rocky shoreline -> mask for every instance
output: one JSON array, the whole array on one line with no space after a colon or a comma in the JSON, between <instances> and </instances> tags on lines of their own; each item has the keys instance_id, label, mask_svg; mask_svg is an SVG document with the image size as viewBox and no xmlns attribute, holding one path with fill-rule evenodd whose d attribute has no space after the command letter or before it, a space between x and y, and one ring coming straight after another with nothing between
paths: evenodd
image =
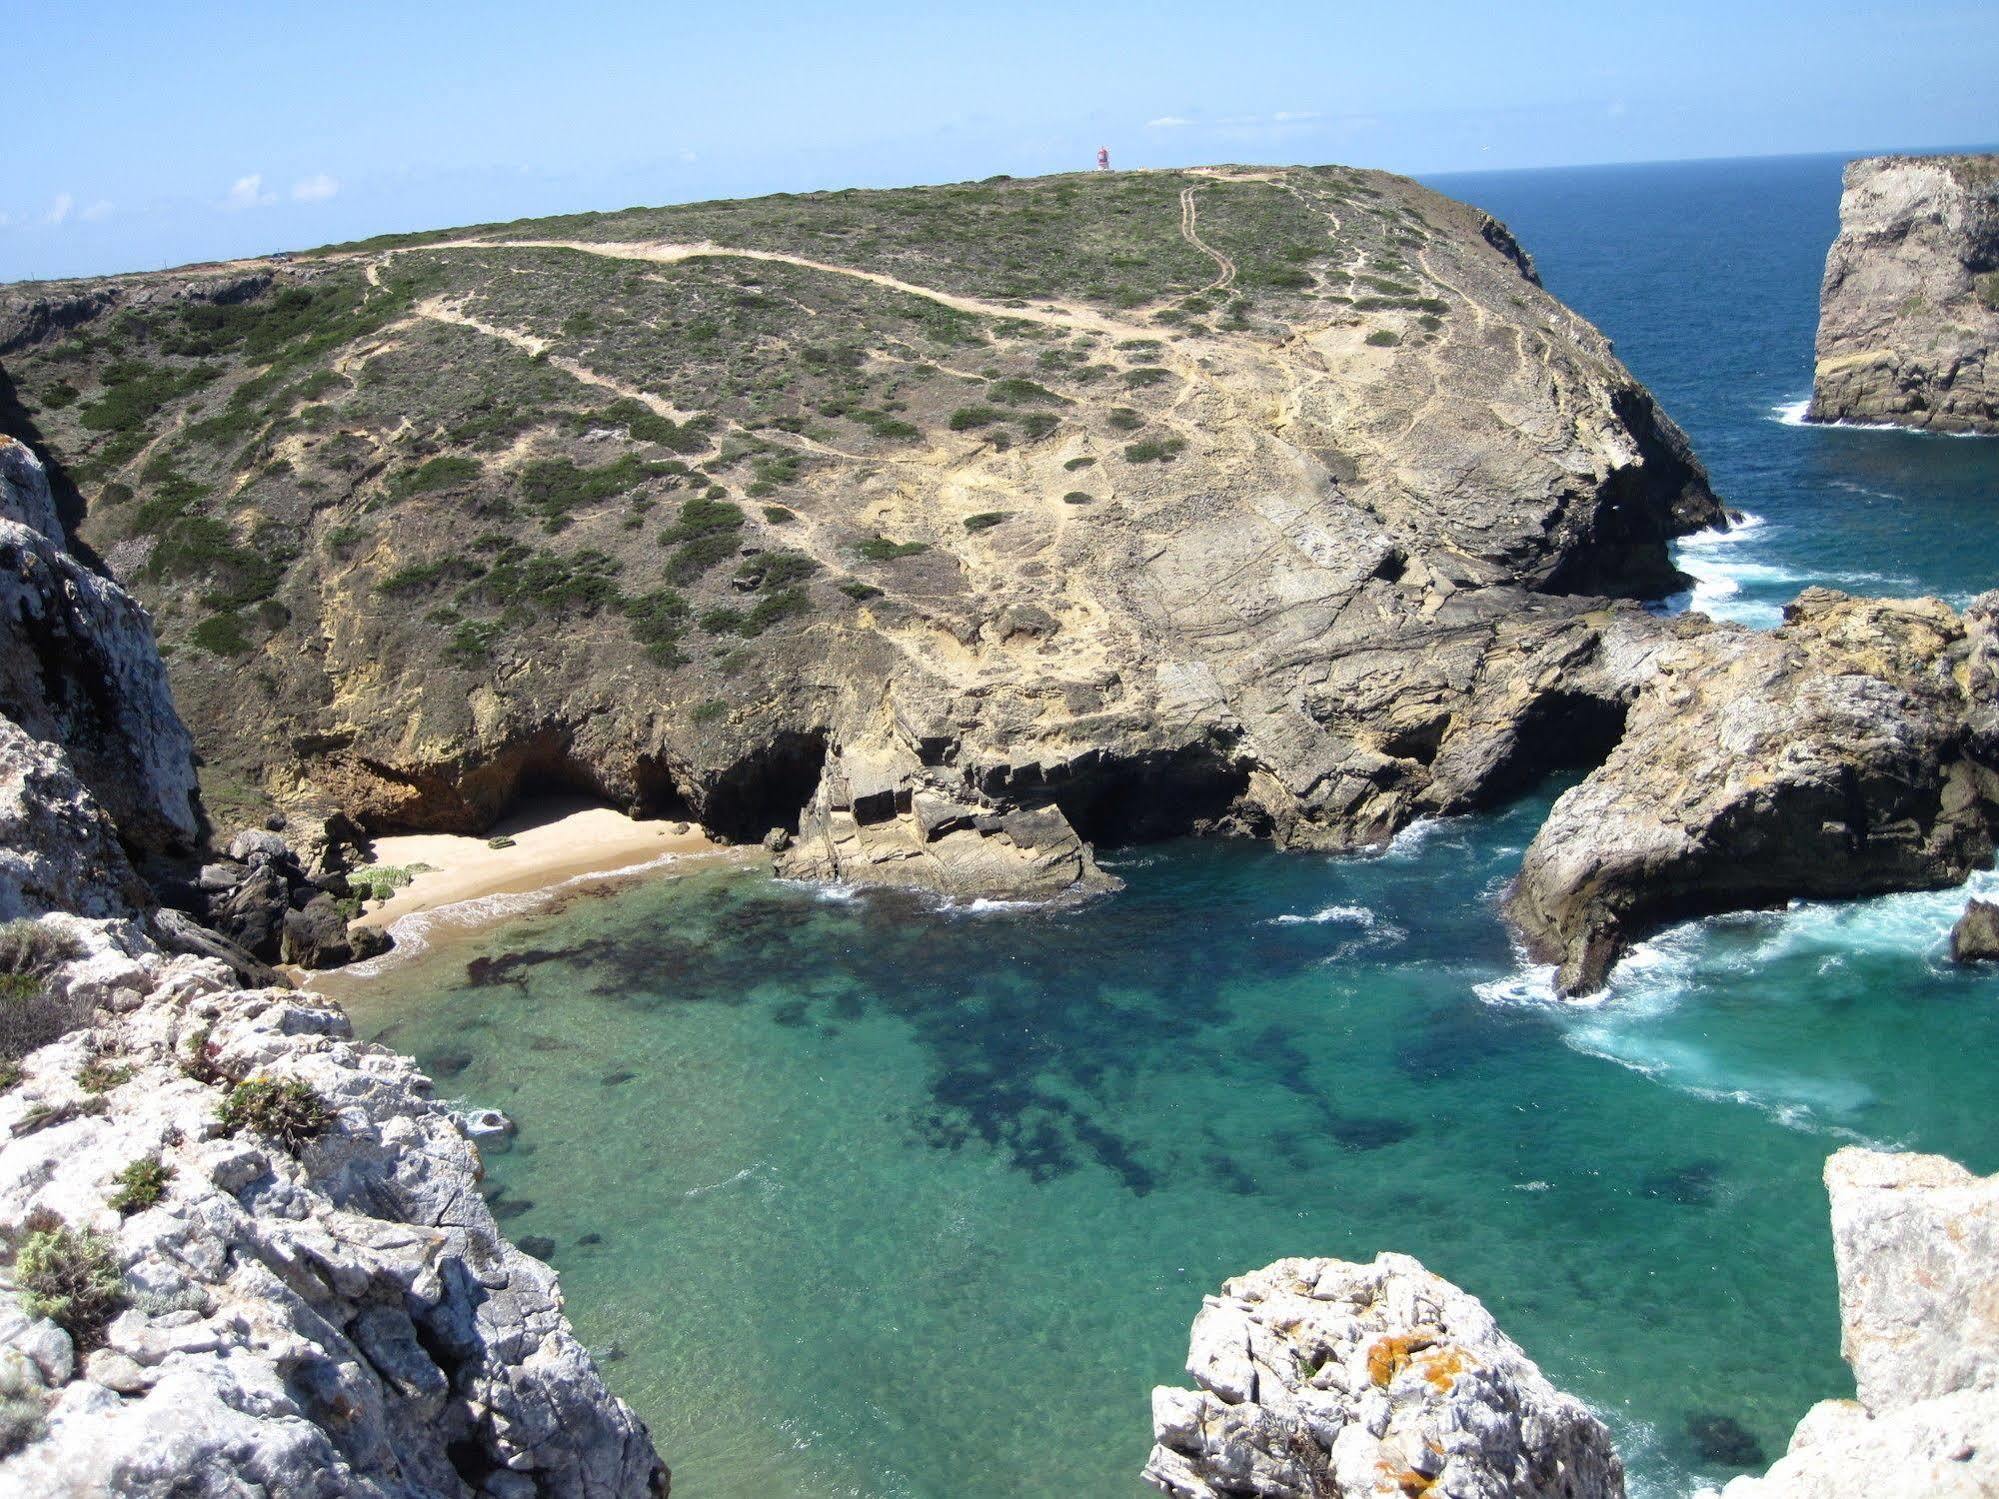
<instances>
[{"instance_id":1,"label":"rocky shoreline","mask_svg":"<svg viewBox=\"0 0 1999 1499\"><path fill-rule=\"evenodd\" d=\"M1155 1447L1142 1476L1173 1499L1360 1499L1365 1496L1448 1499L1622 1499L1625 1475L1606 1426L1581 1403L1555 1389L1477 1300L1405 1256L1383 1253L1370 1264L1292 1258L1227 1282L1196 1317L1186 1368L1197 1388L1159 1387L1152 1400ZM1892 1154L1847 1147L1826 1162L1841 1299L1842 1352L1855 1373L1859 1398L1823 1401L1800 1421L1787 1453L1764 1475L1732 1479L1725 1499L1865 1499L1886 1494L1971 1499L1999 1489L1999 1176L1978 1178L1943 1157Z\"/></svg>"},{"instance_id":2,"label":"rocky shoreline","mask_svg":"<svg viewBox=\"0 0 1999 1499\"><path fill-rule=\"evenodd\" d=\"M453 1115L409 1059L356 1040L338 1007L285 986L245 949L157 902L126 850L159 862L191 857L201 830L191 759L143 609L71 555L33 454L0 438L0 577L7 591L0 661L0 1241L0 1493L153 1496L271 1494L603 1499L666 1495L669 1479L640 1420L607 1390L565 1321L556 1274L506 1241L480 1194L479 1121ZM265 919L254 942L290 950L299 916L344 941L327 892L273 832L235 839L211 881L220 892L272 885L238 914Z\"/></svg>"}]
</instances>

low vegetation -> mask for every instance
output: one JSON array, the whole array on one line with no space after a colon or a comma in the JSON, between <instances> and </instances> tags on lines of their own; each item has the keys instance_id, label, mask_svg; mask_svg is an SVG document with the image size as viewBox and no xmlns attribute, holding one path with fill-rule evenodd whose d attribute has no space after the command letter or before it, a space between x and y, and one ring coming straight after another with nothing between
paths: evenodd
<instances>
[{"instance_id":1,"label":"low vegetation","mask_svg":"<svg viewBox=\"0 0 1999 1499\"><path fill-rule=\"evenodd\" d=\"M226 1135L246 1129L276 1141L295 1153L326 1130L332 1119L332 1111L310 1084L294 1079L251 1078L235 1084L219 1105L216 1117Z\"/></svg>"},{"instance_id":2,"label":"low vegetation","mask_svg":"<svg viewBox=\"0 0 1999 1499\"><path fill-rule=\"evenodd\" d=\"M49 1318L71 1336L80 1352L90 1351L101 1342L103 1330L125 1301L122 1271L109 1237L88 1229L79 1231L45 1213L31 1214L12 1266L11 1277L20 1294L22 1307L29 1315Z\"/></svg>"}]
</instances>

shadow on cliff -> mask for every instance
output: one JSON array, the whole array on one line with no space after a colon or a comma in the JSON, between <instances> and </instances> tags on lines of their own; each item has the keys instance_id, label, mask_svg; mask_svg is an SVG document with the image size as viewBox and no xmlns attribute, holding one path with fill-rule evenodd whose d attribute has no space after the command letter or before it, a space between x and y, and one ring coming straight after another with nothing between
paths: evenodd
<instances>
[{"instance_id":1,"label":"shadow on cliff","mask_svg":"<svg viewBox=\"0 0 1999 1499\"><path fill-rule=\"evenodd\" d=\"M94 571L110 576L105 565L77 532L88 510L81 493L55 449L49 443L25 405L9 372L0 364L0 432L29 446L42 461L59 517L66 531L68 549Z\"/></svg>"}]
</instances>

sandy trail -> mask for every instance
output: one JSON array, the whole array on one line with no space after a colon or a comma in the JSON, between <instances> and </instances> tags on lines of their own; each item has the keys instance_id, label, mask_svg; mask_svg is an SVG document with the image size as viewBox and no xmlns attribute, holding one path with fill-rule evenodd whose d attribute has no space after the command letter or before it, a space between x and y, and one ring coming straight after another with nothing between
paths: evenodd
<instances>
[{"instance_id":1,"label":"sandy trail","mask_svg":"<svg viewBox=\"0 0 1999 1499\"><path fill-rule=\"evenodd\" d=\"M1180 233L1187 242L1216 263L1219 273L1217 278L1201 289L1203 293L1228 289L1234 285L1237 277L1237 268L1233 260L1215 249L1200 238L1197 228L1196 187L1189 186L1180 193L1181 214Z\"/></svg>"}]
</instances>

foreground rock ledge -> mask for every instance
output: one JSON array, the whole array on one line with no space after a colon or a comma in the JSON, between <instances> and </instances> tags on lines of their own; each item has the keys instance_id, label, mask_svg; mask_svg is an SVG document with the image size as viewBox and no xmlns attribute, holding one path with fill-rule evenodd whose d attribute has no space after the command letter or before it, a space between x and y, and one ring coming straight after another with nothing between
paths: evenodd
<instances>
[{"instance_id":1,"label":"foreground rock ledge","mask_svg":"<svg viewBox=\"0 0 1999 1499\"><path fill-rule=\"evenodd\" d=\"M1999 191L1999 155L1893 156L1858 160L1846 167L1838 237L1829 252L1822 287L1811 420L1910 425L1938 432L1999 432Z\"/></svg>"},{"instance_id":2,"label":"foreground rock ledge","mask_svg":"<svg viewBox=\"0 0 1999 1499\"><path fill-rule=\"evenodd\" d=\"M1999 1492L1999 1177L1979 1178L1943 1156L1891 1154L1848 1148L1832 1156L1825 1169L1840 1282L1842 1352L1855 1373L1857 1400L1828 1400L1814 1407L1799 1423L1786 1454L1762 1477L1737 1478L1724 1489L1725 1499L1864 1499L1893 1494L1938 1499L1980 1499Z\"/></svg>"},{"instance_id":3,"label":"foreground rock ledge","mask_svg":"<svg viewBox=\"0 0 1999 1499\"><path fill-rule=\"evenodd\" d=\"M1557 986L1565 995L1594 991L1627 946L1675 920L1801 898L1842 898L1956 884L1992 858L1999 819L1999 593L1981 596L1961 614L1936 599L1865 600L1811 588L1787 608L1785 626L1770 635L1727 626L1689 634L1659 656L1630 711L1624 736L1604 764L1558 800L1525 856L1508 911L1535 956L1558 965Z\"/></svg>"},{"instance_id":4,"label":"foreground rock ledge","mask_svg":"<svg viewBox=\"0 0 1999 1499\"><path fill-rule=\"evenodd\" d=\"M1155 1447L1143 1473L1148 1483L1177 1499L1224 1499L1228 1496L1449 1496L1453 1499L1617 1499L1625 1493L1622 1465L1606 1427L1578 1401L1554 1389L1530 1359L1500 1331L1481 1303L1406 1256L1382 1253L1371 1265L1331 1259L1287 1259L1226 1283L1220 1296L1207 1298L1194 1326L1187 1367L1198 1389L1158 1388L1153 1395Z\"/></svg>"},{"instance_id":5,"label":"foreground rock ledge","mask_svg":"<svg viewBox=\"0 0 1999 1499\"><path fill-rule=\"evenodd\" d=\"M15 1246L37 1212L107 1234L125 1287L124 1304L93 1351L24 1309L16 1286L0 1286L0 1380L10 1430L28 1444L0 1462L0 1495L220 1496L259 1493L306 1499L334 1496L631 1499L666 1494L668 1479L641 1421L606 1389L564 1317L555 1272L507 1243L479 1194L480 1156L411 1061L354 1038L342 1012L313 994L236 988L220 962L159 954L136 923L53 917L41 923L76 940L85 955L60 969L50 988L97 1012L96 1023L28 1056L22 1080L0 1096L0 1234ZM190 1077L182 1062L199 1053L223 1073L305 1082L335 1110L331 1127L296 1151L247 1130L227 1135L215 1119L221 1089ZM174 1172L158 1204L124 1216L106 1202L118 1171L149 1156Z\"/></svg>"}]
</instances>

